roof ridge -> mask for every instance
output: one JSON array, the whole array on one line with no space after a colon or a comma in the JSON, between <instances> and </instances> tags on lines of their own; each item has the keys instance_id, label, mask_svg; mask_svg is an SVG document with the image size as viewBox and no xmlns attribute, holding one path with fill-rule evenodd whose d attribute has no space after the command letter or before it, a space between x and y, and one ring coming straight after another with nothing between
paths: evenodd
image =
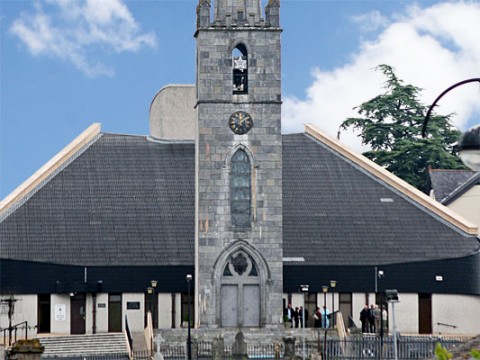
<instances>
[{"instance_id":1,"label":"roof ridge","mask_svg":"<svg viewBox=\"0 0 480 360\"><path fill-rule=\"evenodd\" d=\"M441 202L443 205L447 205L458 198L461 195L471 188L471 186L476 185L479 180L480 182L480 172L476 172L470 177L462 184L445 197Z\"/></svg>"},{"instance_id":2,"label":"roof ridge","mask_svg":"<svg viewBox=\"0 0 480 360\"><path fill-rule=\"evenodd\" d=\"M101 124L97 123L94 123L85 130L47 162L32 175L8 195L4 199L0 201L0 215L3 215L16 204L23 199L24 199L60 168L76 155L80 151L91 145L91 142L100 134Z\"/></svg>"},{"instance_id":3,"label":"roof ridge","mask_svg":"<svg viewBox=\"0 0 480 360\"><path fill-rule=\"evenodd\" d=\"M331 137L311 124L305 124L305 133L328 146L376 177L380 179L414 201L461 230L471 235L478 235L478 227L458 214L438 202L382 167L364 156L350 149L339 141Z\"/></svg>"}]
</instances>

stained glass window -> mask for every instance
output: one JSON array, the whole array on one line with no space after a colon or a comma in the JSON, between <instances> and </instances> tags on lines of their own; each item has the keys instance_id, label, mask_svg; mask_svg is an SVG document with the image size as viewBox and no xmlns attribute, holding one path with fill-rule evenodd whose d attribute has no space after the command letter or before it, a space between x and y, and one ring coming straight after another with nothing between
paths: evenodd
<instances>
[{"instance_id":1,"label":"stained glass window","mask_svg":"<svg viewBox=\"0 0 480 360\"><path fill-rule=\"evenodd\" d=\"M231 212L232 224L234 227L247 228L251 226L251 173L250 161L247 154L244 150L238 150L233 156L231 162L231 173L230 180Z\"/></svg>"}]
</instances>

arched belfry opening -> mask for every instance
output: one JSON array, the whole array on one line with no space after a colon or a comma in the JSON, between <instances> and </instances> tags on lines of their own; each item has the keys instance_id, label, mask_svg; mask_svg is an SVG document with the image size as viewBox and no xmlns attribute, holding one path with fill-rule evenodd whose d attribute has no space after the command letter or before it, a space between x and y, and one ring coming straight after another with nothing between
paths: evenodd
<instances>
[{"instance_id":1,"label":"arched belfry opening","mask_svg":"<svg viewBox=\"0 0 480 360\"><path fill-rule=\"evenodd\" d=\"M217 323L222 327L259 327L265 324L266 314L266 298L268 291L267 287L269 283L270 276L268 267L266 262L256 249L247 242L243 240L238 240L220 254L215 265L215 273L214 278L217 279L216 287L217 301Z\"/></svg>"},{"instance_id":2,"label":"arched belfry opening","mask_svg":"<svg viewBox=\"0 0 480 360\"><path fill-rule=\"evenodd\" d=\"M245 45L240 43L233 49L232 54L232 60L233 82L233 94L248 94L248 53Z\"/></svg>"},{"instance_id":3,"label":"arched belfry opening","mask_svg":"<svg viewBox=\"0 0 480 360\"><path fill-rule=\"evenodd\" d=\"M240 148L232 155L230 162L230 202L231 224L234 229L243 229L250 228L252 216L251 215L252 186L251 165L250 159L247 153L244 149Z\"/></svg>"}]
</instances>

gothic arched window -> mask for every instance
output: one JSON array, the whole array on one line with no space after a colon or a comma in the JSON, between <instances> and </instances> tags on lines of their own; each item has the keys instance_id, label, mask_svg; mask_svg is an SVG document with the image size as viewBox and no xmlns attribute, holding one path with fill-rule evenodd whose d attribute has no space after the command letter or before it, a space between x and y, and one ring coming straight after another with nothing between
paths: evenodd
<instances>
[{"instance_id":1,"label":"gothic arched window","mask_svg":"<svg viewBox=\"0 0 480 360\"><path fill-rule=\"evenodd\" d=\"M232 52L232 58L233 80L233 94L248 94L248 56L246 47L242 44L238 44Z\"/></svg>"},{"instance_id":2,"label":"gothic arched window","mask_svg":"<svg viewBox=\"0 0 480 360\"><path fill-rule=\"evenodd\" d=\"M249 228L251 225L251 171L250 160L247 154L244 150L238 149L231 159L230 184L230 194L231 216L232 226L240 228Z\"/></svg>"}]
</instances>

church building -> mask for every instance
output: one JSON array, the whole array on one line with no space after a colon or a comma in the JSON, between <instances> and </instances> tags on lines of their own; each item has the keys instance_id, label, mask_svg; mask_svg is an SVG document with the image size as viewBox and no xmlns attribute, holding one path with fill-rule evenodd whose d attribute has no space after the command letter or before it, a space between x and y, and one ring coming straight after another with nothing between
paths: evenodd
<instances>
[{"instance_id":1,"label":"church building","mask_svg":"<svg viewBox=\"0 0 480 360\"><path fill-rule=\"evenodd\" d=\"M155 96L150 107L150 134L145 136L104 133L98 123L89 127L0 203L0 296L1 300L0 328L27 320L37 333L78 334L123 331L126 318L132 331L143 331L147 311L152 311L154 328L180 328L186 319L188 303L192 303L193 325L198 328L281 328L286 305L302 306L301 284L310 286L305 298L308 312L320 305L341 313L347 327L349 317L359 325L359 313L366 304L380 304L384 290L398 289L397 326L399 332L480 334L480 243L478 227L309 124L301 134L281 134L281 110L282 106L280 0L270 0L263 9L260 0L198 0L196 32L196 85L166 85ZM8 306L13 307L12 319L8 319Z\"/></svg>"}]
</instances>

